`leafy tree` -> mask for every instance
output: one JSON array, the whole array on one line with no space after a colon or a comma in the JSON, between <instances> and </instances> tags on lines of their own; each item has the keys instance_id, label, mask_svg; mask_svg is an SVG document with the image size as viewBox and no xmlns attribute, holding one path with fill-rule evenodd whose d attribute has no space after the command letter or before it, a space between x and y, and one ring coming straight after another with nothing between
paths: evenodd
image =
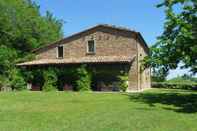
<instances>
[{"instance_id":1,"label":"leafy tree","mask_svg":"<svg viewBox=\"0 0 197 131\"><path fill-rule=\"evenodd\" d=\"M197 71L197 1L195 0L163 0L163 2L157 6L160 7L164 7L166 16L166 22L165 20L164 30L163 34L159 37L158 36L158 40L156 44L152 46L151 51L151 56L150 58L146 57L144 60L146 64L147 65L151 65L151 66L160 70L167 72L170 70L168 69L173 69L177 68L178 65L181 61L183 64L182 68L191 68L191 71L195 74Z\"/></svg>"},{"instance_id":2,"label":"leafy tree","mask_svg":"<svg viewBox=\"0 0 197 131\"><path fill-rule=\"evenodd\" d=\"M39 11L39 7L36 3L32 2L29 0L1 0L0 3L0 32L1 36L0 43L9 47L14 48L20 53L25 55L30 51L35 48L39 47L54 41L61 38L62 36L62 30L61 32L62 23L60 20L56 20L52 15L52 14L48 12L47 11L46 16L41 16L40 12Z\"/></svg>"},{"instance_id":3,"label":"leafy tree","mask_svg":"<svg viewBox=\"0 0 197 131\"><path fill-rule=\"evenodd\" d=\"M154 68L153 67L151 78L153 82L164 82L165 81L168 74L168 72L164 70L163 69L163 68L158 69Z\"/></svg>"},{"instance_id":4,"label":"leafy tree","mask_svg":"<svg viewBox=\"0 0 197 131\"><path fill-rule=\"evenodd\" d=\"M21 77L21 73L12 73L14 69L14 71L21 72L15 68L16 63L32 59L33 57L31 50L45 45L62 38L63 35L62 30L62 21L55 18L53 16L50 12L46 12L46 15L42 16L40 13L38 5L30 0L0 0L0 75L5 78L12 78L12 80L10 79L10 82L15 79L14 77L18 78Z\"/></svg>"}]
</instances>

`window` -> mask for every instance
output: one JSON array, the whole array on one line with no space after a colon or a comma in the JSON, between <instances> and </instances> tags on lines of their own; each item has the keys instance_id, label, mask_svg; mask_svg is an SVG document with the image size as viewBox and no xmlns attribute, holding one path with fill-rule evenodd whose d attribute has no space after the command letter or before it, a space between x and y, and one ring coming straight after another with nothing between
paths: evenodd
<instances>
[{"instance_id":1,"label":"window","mask_svg":"<svg viewBox=\"0 0 197 131\"><path fill-rule=\"evenodd\" d=\"M96 50L95 45L95 41L93 40L89 40L88 42L87 49L87 53L95 53L95 48Z\"/></svg>"},{"instance_id":2,"label":"window","mask_svg":"<svg viewBox=\"0 0 197 131\"><path fill-rule=\"evenodd\" d=\"M59 58L63 58L63 46L58 46L57 51L57 57Z\"/></svg>"}]
</instances>

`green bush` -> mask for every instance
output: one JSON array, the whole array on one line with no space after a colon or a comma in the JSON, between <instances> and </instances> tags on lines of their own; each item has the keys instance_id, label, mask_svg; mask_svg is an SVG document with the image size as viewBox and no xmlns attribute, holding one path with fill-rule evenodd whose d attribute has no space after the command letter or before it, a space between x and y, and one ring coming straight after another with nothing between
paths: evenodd
<instances>
[{"instance_id":1,"label":"green bush","mask_svg":"<svg viewBox=\"0 0 197 131\"><path fill-rule=\"evenodd\" d=\"M57 84L58 82L58 89L61 90L59 91L64 90L64 88L65 84L72 85L72 88L75 84L77 79L77 75L76 70L77 68L74 66L71 67L61 68L58 69L58 75L57 73L58 79ZM75 91L75 88L74 89Z\"/></svg>"},{"instance_id":2,"label":"green bush","mask_svg":"<svg viewBox=\"0 0 197 131\"><path fill-rule=\"evenodd\" d=\"M90 72L89 70L88 72L86 65L84 65L80 66L79 68L77 68L76 72L77 76L76 85L76 90L79 91L87 91L91 90L91 82L92 76Z\"/></svg>"},{"instance_id":3,"label":"green bush","mask_svg":"<svg viewBox=\"0 0 197 131\"><path fill-rule=\"evenodd\" d=\"M44 84L42 89L45 91L50 91L57 90L57 82L58 78L57 80L57 74L55 69L53 68L49 68L46 70L44 70L43 74L44 80Z\"/></svg>"},{"instance_id":4,"label":"green bush","mask_svg":"<svg viewBox=\"0 0 197 131\"><path fill-rule=\"evenodd\" d=\"M175 83L161 82L153 82L152 84L152 88L161 88L176 89L180 89L193 90L197 90L197 83L190 83L192 84L188 83Z\"/></svg>"},{"instance_id":5,"label":"green bush","mask_svg":"<svg viewBox=\"0 0 197 131\"><path fill-rule=\"evenodd\" d=\"M6 72L3 73L5 74L1 74L0 77L0 91L1 89L4 90L22 90L26 89L26 83L20 70L15 68L16 67L11 67L11 69L10 69Z\"/></svg>"},{"instance_id":6,"label":"green bush","mask_svg":"<svg viewBox=\"0 0 197 131\"><path fill-rule=\"evenodd\" d=\"M127 90L128 86L128 75L119 75L118 78L119 80L118 85L120 89L120 90L125 92Z\"/></svg>"},{"instance_id":7,"label":"green bush","mask_svg":"<svg viewBox=\"0 0 197 131\"><path fill-rule=\"evenodd\" d=\"M4 76L0 75L0 91L1 91L5 90L2 88L9 87L10 87L10 84L8 79Z\"/></svg>"},{"instance_id":8,"label":"green bush","mask_svg":"<svg viewBox=\"0 0 197 131\"><path fill-rule=\"evenodd\" d=\"M8 80L10 87L14 90L22 90L26 89L26 83L20 71L14 68L11 70L10 69L9 76L9 82Z\"/></svg>"}]
</instances>

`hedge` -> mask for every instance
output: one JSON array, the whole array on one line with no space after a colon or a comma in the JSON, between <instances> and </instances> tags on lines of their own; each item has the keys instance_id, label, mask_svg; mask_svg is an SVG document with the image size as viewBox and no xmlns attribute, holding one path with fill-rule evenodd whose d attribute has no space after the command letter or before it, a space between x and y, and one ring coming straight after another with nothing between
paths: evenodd
<instances>
[{"instance_id":1,"label":"hedge","mask_svg":"<svg viewBox=\"0 0 197 131\"><path fill-rule=\"evenodd\" d=\"M193 90L197 90L197 83L193 84L195 83L189 84L191 83L174 83L160 82L152 82L152 88L160 88L175 89L180 89Z\"/></svg>"}]
</instances>

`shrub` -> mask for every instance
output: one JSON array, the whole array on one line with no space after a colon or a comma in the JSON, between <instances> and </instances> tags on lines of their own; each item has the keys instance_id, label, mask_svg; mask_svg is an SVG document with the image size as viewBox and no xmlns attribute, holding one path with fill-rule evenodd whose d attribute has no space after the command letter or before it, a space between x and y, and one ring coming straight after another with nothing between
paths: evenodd
<instances>
[{"instance_id":1,"label":"shrub","mask_svg":"<svg viewBox=\"0 0 197 131\"><path fill-rule=\"evenodd\" d=\"M84 65L80 66L79 68L77 68L76 72L78 79L77 77L76 84L76 90L79 91L87 91L91 90L91 80L92 76L90 72L89 70L88 72L86 65Z\"/></svg>"},{"instance_id":2,"label":"shrub","mask_svg":"<svg viewBox=\"0 0 197 131\"><path fill-rule=\"evenodd\" d=\"M7 90L5 91L10 90L11 86L10 88L10 84L9 79L8 79L4 76L0 75L0 91L4 91Z\"/></svg>"},{"instance_id":3,"label":"shrub","mask_svg":"<svg viewBox=\"0 0 197 131\"><path fill-rule=\"evenodd\" d=\"M42 87L44 85L44 81L45 83L43 72L45 71L42 69L37 68L33 68L30 70L25 68L23 69L22 70L23 77L26 83L33 83L31 84L35 85L39 87Z\"/></svg>"},{"instance_id":4,"label":"shrub","mask_svg":"<svg viewBox=\"0 0 197 131\"><path fill-rule=\"evenodd\" d=\"M50 91L57 90L57 82L58 78L57 80L57 74L55 69L53 68L48 68L46 71L45 69L43 73L44 81L43 90L46 91Z\"/></svg>"},{"instance_id":5,"label":"shrub","mask_svg":"<svg viewBox=\"0 0 197 131\"><path fill-rule=\"evenodd\" d=\"M125 92L127 90L128 86L128 75L119 75L118 78L119 80L118 85L120 89L120 90Z\"/></svg>"},{"instance_id":6,"label":"shrub","mask_svg":"<svg viewBox=\"0 0 197 131\"><path fill-rule=\"evenodd\" d=\"M161 88L176 89L182 89L193 90L197 90L197 83L190 83L192 84L188 83L175 83L161 82L153 82L152 84L152 88Z\"/></svg>"},{"instance_id":7,"label":"shrub","mask_svg":"<svg viewBox=\"0 0 197 131\"><path fill-rule=\"evenodd\" d=\"M9 82L8 80L10 87L14 90L22 90L26 89L26 83L22 75L19 70L18 70L14 68L11 70L10 69L9 76Z\"/></svg>"},{"instance_id":8,"label":"shrub","mask_svg":"<svg viewBox=\"0 0 197 131\"><path fill-rule=\"evenodd\" d=\"M180 76L176 77L165 82L174 84L178 83L179 85L180 83L183 84L193 84L197 83L197 82L196 82L194 77L186 76ZM190 78L187 78L188 77Z\"/></svg>"},{"instance_id":9,"label":"shrub","mask_svg":"<svg viewBox=\"0 0 197 131\"><path fill-rule=\"evenodd\" d=\"M71 67L61 68L58 69L58 76L57 74L58 78L58 83L57 81L58 85L58 89L60 90L64 90L64 88L65 84L70 86L74 87L77 79L77 76L76 69L78 69L74 66Z\"/></svg>"}]
</instances>

